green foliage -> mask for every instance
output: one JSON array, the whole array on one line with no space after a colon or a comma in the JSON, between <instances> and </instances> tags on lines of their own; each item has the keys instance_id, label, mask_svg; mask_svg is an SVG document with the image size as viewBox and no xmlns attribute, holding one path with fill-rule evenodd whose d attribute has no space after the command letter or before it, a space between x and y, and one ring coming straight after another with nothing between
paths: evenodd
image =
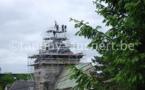
<instances>
[{"instance_id":1,"label":"green foliage","mask_svg":"<svg viewBox=\"0 0 145 90\"><path fill-rule=\"evenodd\" d=\"M7 85L11 85L14 81L19 80L26 80L30 79L30 76L27 74L14 74L9 73L5 74L0 74L0 90L4 90L5 86Z\"/></svg>"},{"instance_id":2,"label":"green foliage","mask_svg":"<svg viewBox=\"0 0 145 90\"><path fill-rule=\"evenodd\" d=\"M73 66L72 68L71 66L71 71L72 75L71 75L70 79L74 79L75 78L76 79L76 83L78 83L74 88L74 90L87 90L85 89L90 90L106 90L104 89L112 90L108 88L106 84L106 86L103 85L103 81L102 83L100 79L100 83L95 76L90 76L92 75L87 74L83 71L79 69L77 69L77 68ZM105 87L102 87L103 86Z\"/></svg>"},{"instance_id":3,"label":"green foliage","mask_svg":"<svg viewBox=\"0 0 145 90\"><path fill-rule=\"evenodd\" d=\"M0 77L0 83L1 85L0 86L4 89L7 84L12 84L15 80L13 76L11 75L13 74L8 73L10 74L7 74L3 76Z\"/></svg>"},{"instance_id":4,"label":"green foliage","mask_svg":"<svg viewBox=\"0 0 145 90\"><path fill-rule=\"evenodd\" d=\"M0 90L2 90L2 86L0 86Z\"/></svg>"},{"instance_id":5,"label":"green foliage","mask_svg":"<svg viewBox=\"0 0 145 90\"><path fill-rule=\"evenodd\" d=\"M16 79L19 80L29 80L30 78L31 77L26 74L17 74Z\"/></svg>"},{"instance_id":6,"label":"green foliage","mask_svg":"<svg viewBox=\"0 0 145 90\"><path fill-rule=\"evenodd\" d=\"M91 88L95 88L95 90L96 90L102 86L102 88L107 87L112 88L111 90L115 87L116 89L120 88L124 90L145 90L145 46L145 14L145 0L97 0L93 3L96 5L96 12L104 17L103 23L110 27L105 33L99 30L100 26L98 26L95 28L92 27L87 23L73 19L72 20L76 22L75 27L80 29L76 34L80 36L83 36L91 40L89 47L94 49L98 52L100 53L101 57L99 57L99 61L96 57L93 60L93 62L97 62L103 66L96 65L96 71L102 71L101 78L103 77L103 79L98 78L98 76L96 76L96 80L94 81L91 79L87 79L85 80L91 81L89 83L93 82L97 83L96 85L92 87L92 84L87 84L87 87ZM83 81L87 78L87 76L82 76L86 74L84 73L78 73L80 71L76 69L73 74L77 73L76 76L72 74L73 78L77 79L78 85L78 87L83 88L81 87L86 87L86 84L82 84L87 82ZM122 44L121 43L128 45L132 44L135 47L132 49L128 49L130 48L124 49L118 47ZM103 49L97 48L96 46L101 44L105 45ZM111 81L106 83L103 83L109 80L111 79ZM112 43L114 47L113 49L112 47ZM92 78L92 76L88 76L90 77ZM107 90L109 89L105 89L103 90Z\"/></svg>"}]
</instances>

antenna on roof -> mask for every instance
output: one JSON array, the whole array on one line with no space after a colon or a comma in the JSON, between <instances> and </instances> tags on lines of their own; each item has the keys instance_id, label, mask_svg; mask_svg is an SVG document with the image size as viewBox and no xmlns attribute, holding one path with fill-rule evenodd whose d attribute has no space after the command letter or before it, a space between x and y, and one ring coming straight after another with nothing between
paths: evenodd
<instances>
[{"instance_id":1,"label":"antenna on roof","mask_svg":"<svg viewBox=\"0 0 145 90\"><path fill-rule=\"evenodd\" d=\"M66 32L67 26L66 25L62 25L62 32Z\"/></svg>"},{"instance_id":2,"label":"antenna on roof","mask_svg":"<svg viewBox=\"0 0 145 90\"><path fill-rule=\"evenodd\" d=\"M55 20L55 27L58 32L59 30L59 26Z\"/></svg>"},{"instance_id":3,"label":"antenna on roof","mask_svg":"<svg viewBox=\"0 0 145 90\"><path fill-rule=\"evenodd\" d=\"M68 26L64 25L65 33L66 31L67 27Z\"/></svg>"}]
</instances>

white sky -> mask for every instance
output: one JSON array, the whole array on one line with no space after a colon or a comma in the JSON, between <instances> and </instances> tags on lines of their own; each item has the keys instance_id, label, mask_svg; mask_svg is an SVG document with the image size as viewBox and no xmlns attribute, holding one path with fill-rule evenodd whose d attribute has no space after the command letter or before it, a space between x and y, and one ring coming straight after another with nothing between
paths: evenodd
<instances>
[{"instance_id":1,"label":"white sky","mask_svg":"<svg viewBox=\"0 0 145 90\"><path fill-rule=\"evenodd\" d=\"M92 0L0 0L0 67L2 68L2 72L11 72L16 73L27 72L28 70L27 64L28 60L27 57L37 52L38 48L38 47L34 48L33 50L28 48L31 44L34 46L40 45L43 37L44 37L44 33L47 29L53 25L55 20L60 24L65 24L68 26L68 30L67 35L68 36L70 40L69 41L73 44L79 44L84 45L88 43L89 43L89 41L80 37L75 36L74 34L75 34L77 30L75 29L74 28L74 23L70 22L69 21L70 16L71 17L75 19L89 21L89 23L93 26L99 25L103 26L103 31L105 28L101 21L102 21L102 17L101 17L95 13L95 5L93 5ZM90 61L91 57L96 54L90 50L82 50L84 49L78 51L85 53L84 54L85 56L82 61ZM14 47L15 43L28 47L23 49L19 46L18 48Z\"/></svg>"}]
</instances>

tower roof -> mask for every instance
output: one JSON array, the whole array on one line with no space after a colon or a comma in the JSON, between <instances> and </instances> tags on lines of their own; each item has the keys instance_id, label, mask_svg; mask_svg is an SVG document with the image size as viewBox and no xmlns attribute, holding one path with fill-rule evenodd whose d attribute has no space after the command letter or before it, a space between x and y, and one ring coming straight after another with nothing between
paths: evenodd
<instances>
[{"instance_id":1,"label":"tower roof","mask_svg":"<svg viewBox=\"0 0 145 90\"><path fill-rule=\"evenodd\" d=\"M42 47L39 51L39 53L31 56L28 58L82 58L83 54L81 53L74 54L70 49L69 45L67 45L66 40L68 40L65 34L66 34L67 30L67 26L65 25L61 25L61 28L57 23L56 21L55 24L53 28L46 31L47 35L47 36L43 38L45 39L43 39L45 43L44 43Z\"/></svg>"}]
</instances>

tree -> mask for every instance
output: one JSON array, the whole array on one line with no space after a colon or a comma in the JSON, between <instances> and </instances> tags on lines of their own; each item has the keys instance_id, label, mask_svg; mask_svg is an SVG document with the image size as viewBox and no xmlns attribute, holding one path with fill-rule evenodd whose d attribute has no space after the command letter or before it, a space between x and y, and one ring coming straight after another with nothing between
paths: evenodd
<instances>
[{"instance_id":1,"label":"tree","mask_svg":"<svg viewBox=\"0 0 145 90\"><path fill-rule=\"evenodd\" d=\"M10 73L6 73L4 74L0 74L0 90L2 89L3 90L4 90L4 89L6 86L7 85L11 85L17 80L29 80L30 78L29 74L14 74Z\"/></svg>"},{"instance_id":2,"label":"tree","mask_svg":"<svg viewBox=\"0 0 145 90\"><path fill-rule=\"evenodd\" d=\"M91 40L91 43L87 46L94 49L98 52L99 52L101 56L100 57L96 57L91 61L99 63L96 67L96 71L102 71L101 76L102 77L98 77L99 73L98 72L95 78L93 75L88 75L74 67L72 69L73 73L71 78L76 79L77 83L78 83L77 88L83 90L82 86L83 87L92 90L92 89L97 90L109 90L106 88L110 88L112 90L116 89L115 90L119 89L124 90L145 90L145 38L145 0L97 0L93 3L96 5L96 12L102 16L104 17L103 23L110 27L105 33L100 31L99 32L100 25L95 28L92 27L87 23L73 19L72 20L76 22L75 27L80 29L76 34L80 36L83 36ZM98 48L99 45L104 45L100 48ZM84 81L87 80L87 82Z\"/></svg>"},{"instance_id":3,"label":"tree","mask_svg":"<svg viewBox=\"0 0 145 90\"><path fill-rule=\"evenodd\" d=\"M5 74L5 75L0 77L0 84L3 90L7 84L12 84L15 80L11 73L7 73L9 74Z\"/></svg>"}]
</instances>

